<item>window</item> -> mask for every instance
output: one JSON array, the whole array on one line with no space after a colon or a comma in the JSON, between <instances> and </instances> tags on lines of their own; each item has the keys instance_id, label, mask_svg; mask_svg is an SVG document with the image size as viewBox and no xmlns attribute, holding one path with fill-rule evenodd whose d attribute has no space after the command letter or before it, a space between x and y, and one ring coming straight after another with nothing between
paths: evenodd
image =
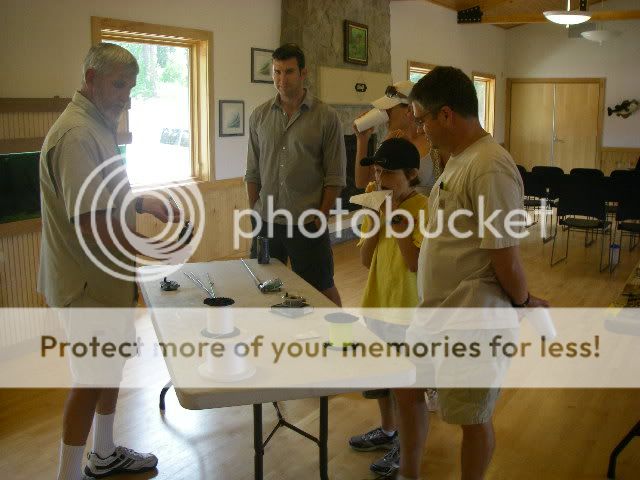
<instances>
[{"instance_id":1,"label":"window","mask_svg":"<svg viewBox=\"0 0 640 480\"><path fill-rule=\"evenodd\" d=\"M128 113L128 126L132 136L131 142L125 149L127 172L132 185L156 185L192 179L207 180L214 178L212 151L209 135L211 120L209 98L211 73L210 64L212 45L212 33L204 31L92 17L93 43L108 42L117 44L130 51L137 59L140 68L136 86L131 93L131 107Z\"/></svg>"},{"instance_id":2,"label":"window","mask_svg":"<svg viewBox=\"0 0 640 480\"><path fill-rule=\"evenodd\" d=\"M473 72L473 79L478 98L478 115L481 125L486 131L492 135L494 134L494 118L495 96L495 76L490 74L479 73Z\"/></svg>"},{"instance_id":3,"label":"window","mask_svg":"<svg viewBox=\"0 0 640 480\"><path fill-rule=\"evenodd\" d=\"M408 79L413 82L416 83L425 75L435 68L437 65L432 64L413 61L409 60L408 63Z\"/></svg>"}]
</instances>

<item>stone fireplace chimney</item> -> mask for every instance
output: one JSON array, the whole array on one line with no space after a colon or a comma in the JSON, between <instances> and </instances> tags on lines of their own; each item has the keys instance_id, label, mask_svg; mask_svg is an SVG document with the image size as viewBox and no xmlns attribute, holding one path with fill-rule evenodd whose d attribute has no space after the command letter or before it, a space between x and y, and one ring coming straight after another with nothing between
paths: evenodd
<instances>
[{"instance_id":1,"label":"stone fireplace chimney","mask_svg":"<svg viewBox=\"0 0 640 480\"><path fill-rule=\"evenodd\" d=\"M318 77L319 67L341 68L388 74L391 78L390 37L390 0L282 0L281 43L297 43L305 51L306 64L308 71L307 86L314 95L318 95ZM347 187L342 191L343 206L351 209L357 206L349 206L348 200L350 196L364 191L354 188L355 135L353 135L352 122L359 114L370 109L371 105L356 105L332 104L340 117L347 149ZM345 19L368 26L368 65L363 65L344 62L344 23ZM385 138L386 126L377 128L368 149L372 155L375 146L375 139ZM384 92L380 91L378 96L382 96Z\"/></svg>"},{"instance_id":2,"label":"stone fireplace chimney","mask_svg":"<svg viewBox=\"0 0 640 480\"><path fill-rule=\"evenodd\" d=\"M390 42L390 7L389 0L282 0L281 44L290 42L298 44L304 50L308 71L308 86L311 92L317 95L318 67L323 66L391 74ZM343 54L343 31L344 19L368 25L368 65L359 65L345 62ZM339 113L345 135L352 134L351 122L358 114L371 107L364 105L332 105Z\"/></svg>"}]
</instances>

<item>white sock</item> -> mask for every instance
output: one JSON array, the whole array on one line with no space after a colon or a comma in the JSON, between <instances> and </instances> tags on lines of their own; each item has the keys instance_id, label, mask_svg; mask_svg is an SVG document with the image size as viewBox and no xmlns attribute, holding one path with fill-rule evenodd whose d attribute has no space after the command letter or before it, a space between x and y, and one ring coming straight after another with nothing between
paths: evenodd
<instances>
[{"instance_id":1,"label":"white sock","mask_svg":"<svg viewBox=\"0 0 640 480\"><path fill-rule=\"evenodd\" d=\"M93 445L92 449L100 458L105 458L111 455L115 450L115 445L113 441L113 429L115 414L103 415L95 413L93 421Z\"/></svg>"},{"instance_id":2,"label":"white sock","mask_svg":"<svg viewBox=\"0 0 640 480\"><path fill-rule=\"evenodd\" d=\"M82 469L82 462L85 446L70 446L61 441L60 450L59 469L57 479L60 480L82 480L83 476Z\"/></svg>"},{"instance_id":3,"label":"white sock","mask_svg":"<svg viewBox=\"0 0 640 480\"><path fill-rule=\"evenodd\" d=\"M396 430L388 431L382 428L381 427L382 432L386 435L390 437L391 436L393 436L396 432Z\"/></svg>"}]
</instances>

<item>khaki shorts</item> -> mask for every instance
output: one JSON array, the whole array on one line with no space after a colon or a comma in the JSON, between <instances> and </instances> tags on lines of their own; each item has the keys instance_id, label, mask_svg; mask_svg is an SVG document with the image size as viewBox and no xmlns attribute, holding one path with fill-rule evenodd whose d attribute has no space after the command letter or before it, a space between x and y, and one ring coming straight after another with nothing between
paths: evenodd
<instances>
[{"instance_id":1,"label":"khaki shorts","mask_svg":"<svg viewBox=\"0 0 640 480\"><path fill-rule=\"evenodd\" d=\"M509 358L499 356L495 357L482 355L477 358L458 359L439 356L419 358L411 358L416 366L417 386L421 388L435 388L438 392L438 401L442 419L447 423L461 425L474 425L488 422L492 417L500 391L500 386L510 364ZM429 345L435 342L462 342L468 345L474 342L485 345L494 335L500 335L504 341L513 341L517 336L517 332L509 329L460 331L450 330L426 336L420 340ZM416 338L410 338L410 342L416 342Z\"/></svg>"},{"instance_id":2,"label":"khaki shorts","mask_svg":"<svg viewBox=\"0 0 640 480\"><path fill-rule=\"evenodd\" d=\"M85 294L72 302L65 308L60 310L60 319L66 335L64 341L76 346L78 355L74 355L69 347L64 354L68 359L73 384L77 387L98 388L117 388L122 380L123 369L129 355L135 354L136 331L134 324L134 307L120 309L108 308L103 305ZM117 352L111 356L98 355L94 356L90 345L92 341L98 342L101 346L110 343L118 347L122 346L124 355ZM83 345L88 346L85 354ZM89 309L98 309L94 313Z\"/></svg>"}]
</instances>

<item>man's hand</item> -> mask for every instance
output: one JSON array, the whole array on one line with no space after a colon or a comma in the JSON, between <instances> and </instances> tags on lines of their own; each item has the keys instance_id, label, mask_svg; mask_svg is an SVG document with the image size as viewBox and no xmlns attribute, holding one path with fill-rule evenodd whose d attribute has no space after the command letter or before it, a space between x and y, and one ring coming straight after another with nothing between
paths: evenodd
<instances>
[{"instance_id":1,"label":"man's hand","mask_svg":"<svg viewBox=\"0 0 640 480\"><path fill-rule=\"evenodd\" d=\"M180 246L180 248L175 250L171 252L165 262L170 265L177 265L187 263L190 258L192 257L195 252L194 247L189 244L185 244Z\"/></svg>"},{"instance_id":2,"label":"man's hand","mask_svg":"<svg viewBox=\"0 0 640 480\"><path fill-rule=\"evenodd\" d=\"M158 198L150 196L142 196L142 203L140 213L147 213L152 215L163 223L167 223L172 213L171 222L176 223L181 221L181 211L169 201L164 202Z\"/></svg>"},{"instance_id":3,"label":"man's hand","mask_svg":"<svg viewBox=\"0 0 640 480\"><path fill-rule=\"evenodd\" d=\"M527 308L537 308L535 307L549 308L550 306L549 302L547 300L536 297L532 295L530 295L530 299Z\"/></svg>"}]
</instances>

